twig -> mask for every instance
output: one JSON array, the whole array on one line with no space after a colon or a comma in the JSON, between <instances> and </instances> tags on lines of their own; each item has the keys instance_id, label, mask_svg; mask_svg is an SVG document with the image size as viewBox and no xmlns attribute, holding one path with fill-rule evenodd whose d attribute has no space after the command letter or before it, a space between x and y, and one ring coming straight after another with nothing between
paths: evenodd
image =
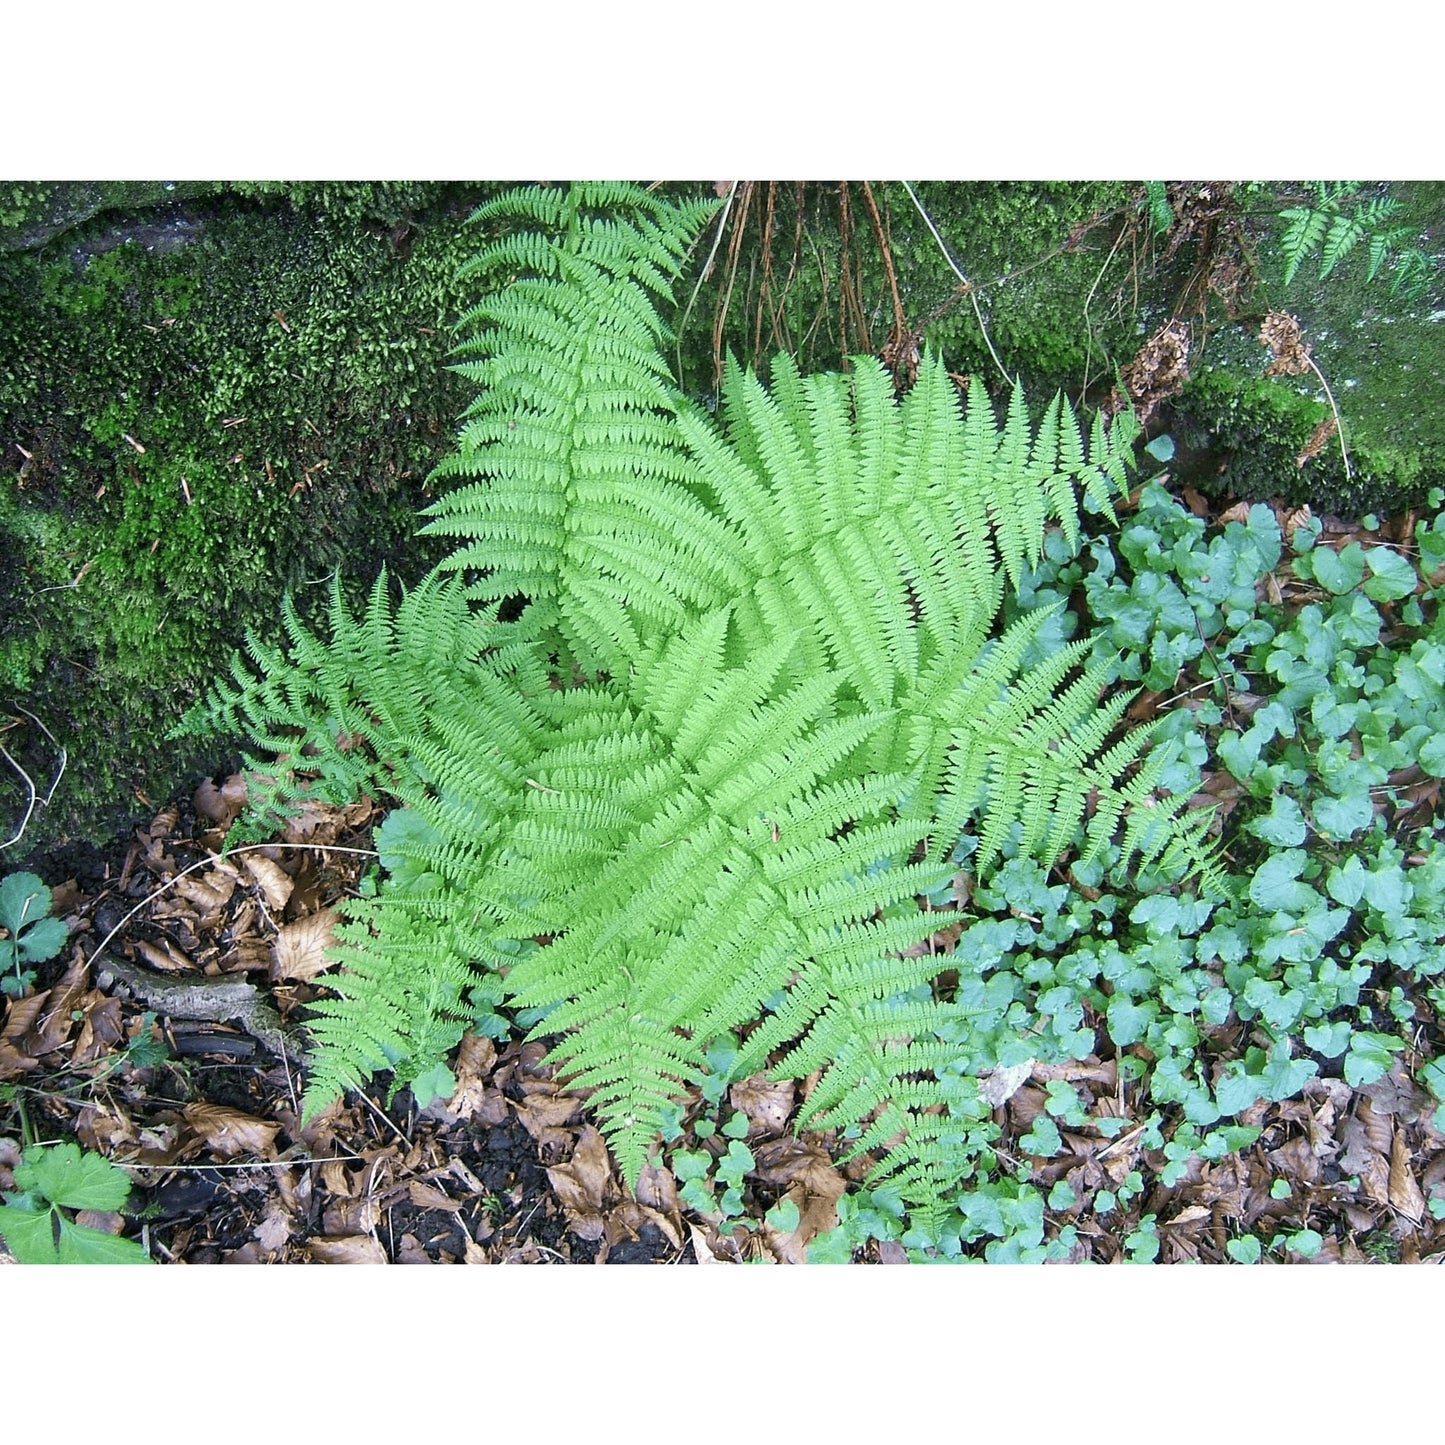
<instances>
[{"instance_id":1,"label":"twig","mask_svg":"<svg viewBox=\"0 0 1445 1445\"><path fill-rule=\"evenodd\" d=\"M1306 355L1304 359L1315 374L1324 390L1334 417L1347 481L1353 482L1353 475L1346 447L1342 419L1329 386L1322 372L1312 357Z\"/></svg>"},{"instance_id":2,"label":"twig","mask_svg":"<svg viewBox=\"0 0 1445 1445\"><path fill-rule=\"evenodd\" d=\"M933 236L944 259L962 284L973 306L980 330L990 355L1005 381L1012 385L1016 384L1016 379L1010 376L997 354L988 333L977 298L976 289L954 260L930 216L922 205L909 183L905 179L901 183Z\"/></svg>"},{"instance_id":3,"label":"twig","mask_svg":"<svg viewBox=\"0 0 1445 1445\"><path fill-rule=\"evenodd\" d=\"M22 838L37 804L45 808L50 803L67 767L68 753L42 721L27 709L16 704L16 709L36 724L56 748L59 754L59 767L44 798L40 798L32 780L21 765L0 745L0 752L19 774L29 790L30 798L18 831L6 842L0 845L0 849L11 847Z\"/></svg>"},{"instance_id":4,"label":"twig","mask_svg":"<svg viewBox=\"0 0 1445 1445\"><path fill-rule=\"evenodd\" d=\"M36 805L37 793L33 782L28 774L3 746L0 746L0 752L20 776L29 792L29 801L18 829L6 843L0 844L0 848L7 848L17 843L24 834Z\"/></svg>"},{"instance_id":5,"label":"twig","mask_svg":"<svg viewBox=\"0 0 1445 1445\"><path fill-rule=\"evenodd\" d=\"M1089 311L1096 291L1113 260L1126 232L1122 228L1109 253L1094 280L1085 299L1082 314L1086 337L1086 356L1084 380L1080 397L1081 404L1089 383L1089 368L1092 358L1093 327L1089 317Z\"/></svg>"},{"instance_id":6,"label":"twig","mask_svg":"<svg viewBox=\"0 0 1445 1445\"><path fill-rule=\"evenodd\" d=\"M733 181L726 202L720 214L713 242L706 261L690 296L677 329L676 341L677 374L681 383L682 365L681 343L692 310L702 286L711 273L726 225L740 182Z\"/></svg>"},{"instance_id":7,"label":"twig","mask_svg":"<svg viewBox=\"0 0 1445 1445\"><path fill-rule=\"evenodd\" d=\"M1146 1124L1140 1124L1108 1145L1094 1156L1096 1161L1101 1159L1121 1148L1144 1131L1147 1126Z\"/></svg>"}]
</instances>

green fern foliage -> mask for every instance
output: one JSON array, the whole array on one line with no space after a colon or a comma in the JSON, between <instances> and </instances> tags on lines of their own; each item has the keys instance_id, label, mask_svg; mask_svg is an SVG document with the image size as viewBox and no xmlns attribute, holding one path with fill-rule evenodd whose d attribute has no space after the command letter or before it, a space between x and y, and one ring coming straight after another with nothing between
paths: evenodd
<instances>
[{"instance_id":1,"label":"green fern foliage","mask_svg":"<svg viewBox=\"0 0 1445 1445\"><path fill-rule=\"evenodd\" d=\"M1082 643L1029 663L1048 614L1029 614L1000 633L998 614L1055 524L1077 541L1085 508L1111 517L1136 429L1126 416L1085 429L1061 397L1034 423L1017 393L1001 420L977 383L963 404L940 359L928 356L903 401L876 360L856 358L851 374L804 377L780 356L768 384L730 363L715 420L680 396L664 370L660 308L709 207L673 204L628 186L517 191L483 209L481 221L522 226L483 249L471 269L493 289L462 321L462 368L483 388L439 477L460 482L431 509L425 530L455 538L456 550L422 586L394 605L383 577L359 620L334 598L329 641L312 638L289 613L287 650L261 648L187 725L247 731L282 803L312 788L339 797L364 789L395 799L380 895L354 905L338 940L337 998L317 1007L308 1110L384 1067L402 1082L424 1074L460 1036L474 981L490 975L584 1089L627 1177L635 1181L675 1100L705 1069L709 1041L740 1032L746 1067L819 1078L806 1108L815 1128L857 1128L856 1146L926 1219L946 1210L967 1166L960 1142L985 1106L957 1064L970 1013L924 945L937 924L917 900L948 885L960 836L974 834L981 869L1014 852L1052 863L1069 851L1225 887L1206 837L1208 818L1161 792L1164 758L1145 754L1148 731L1122 732L1128 694L1109 696Z\"/></svg>"},{"instance_id":2,"label":"green fern foliage","mask_svg":"<svg viewBox=\"0 0 1445 1445\"><path fill-rule=\"evenodd\" d=\"M1392 263L1391 294L1403 294L1408 301L1417 298L1435 272L1433 262L1413 243L1414 233L1410 227L1389 223L1402 204L1395 197L1379 196L1361 200L1357 182L1318 182L1316 201L1311 206L1292 207L1279 212L1285 227L1279 239L1284 260L1284 285L1288 285L1303 265L1318 253L1319 279L1323 281L1364 242L1368 241L1366 282L1373 281L1388 260Z\"/></svg>"}]
</instances>

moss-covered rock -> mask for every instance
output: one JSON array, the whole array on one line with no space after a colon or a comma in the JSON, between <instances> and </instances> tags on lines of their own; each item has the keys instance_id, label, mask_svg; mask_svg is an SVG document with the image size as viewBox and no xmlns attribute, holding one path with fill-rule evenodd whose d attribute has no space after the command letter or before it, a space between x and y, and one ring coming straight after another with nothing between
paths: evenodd
<instances>
[{"instance_id":1,"label":"moss-covered rock","mask_svg":"<svg viewBox=\"0 0 1445 1445\"><path fill-rule=\"evenodd\" d=\"M211 193L133 213L47 192L49 240L0 255L0 719L13 718L8 749L44 793L57 755L33 716L68 749L68 769L49 807L34 816L27 843L112 826L137 806L136 791L165 794L201 761L160 741L192 695L227 659L248 625L274 635L281 593L293 590L303 615L316 615L331 570L359 593L383 565L410 579L428 562L412 534L428 471L449 443L466 392L446 368L451 323L463 305L454 271L477 242L462 223L480 194L474 189L406 186ZM0 824L7 836L28 798L15 769L0 767ZM426 207L401 216L400 202Z\"/></svg>"}]
</instances>

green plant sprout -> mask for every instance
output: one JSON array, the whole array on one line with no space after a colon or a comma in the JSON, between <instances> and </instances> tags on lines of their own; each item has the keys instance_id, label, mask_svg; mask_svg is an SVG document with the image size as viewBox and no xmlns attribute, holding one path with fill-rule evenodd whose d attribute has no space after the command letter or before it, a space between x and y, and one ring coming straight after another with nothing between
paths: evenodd
<instances>
[{"instance_id":1,"label":"green plant sprout","mask_svg":"<svg viewBox=\"0 0 1445 1445\"><path fill-rule=\"evenodd\" d=\"M22 963L31 964L48 961L58 953L68 939L68 929L63 921L49 916L52 900L51 890L35 874L25 872L8 875L0 883L0 969L6 976L0 979L0 991L17 998L33 984L36 976L34 968L21 968Z\"/></svg>"},{"instance_id":2,"label":"green plant sprout","mask_svg":"<svg viewBox=\"0 0 1445 1445\"><path fill-rule=\"evenodd\" d=\"M132 1185L124 1172L98 1154L83 1152L77 1144L67 1141L49 1145L33 1144L26 1148L21 1164L14 1171L15 1190L6 1193L6 1203L0 1207L0 1234L20 1264L139 1264L151 1262L140 1244L76 1222L70 1215L70 1210L117 1211L124 1206Z\"/></svg>"}]
</instances>

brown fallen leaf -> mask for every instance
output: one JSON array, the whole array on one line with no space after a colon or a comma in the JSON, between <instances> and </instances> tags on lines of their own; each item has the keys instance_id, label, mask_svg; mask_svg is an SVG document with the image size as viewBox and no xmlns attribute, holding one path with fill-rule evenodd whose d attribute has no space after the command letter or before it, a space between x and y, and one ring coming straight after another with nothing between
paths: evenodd
<instances>
[{"instance_id":1,"label":"brown fallen leaf","mask_svg":"<svg viewBox=\"0 0 1445 1445\"><path fill-rule=\"evenodd\" d=\"M232 775L218 788L211 779L204 780L193 794L192 803L196 812L222 830L228 830L243 809L246 801L246 786L244 776L238 773Z\"/></svg>"},{"instance_id":2,"label":"brown fallen leaf","mask_svg":"<svg viewBox=\"0 0 1445 1445\"><path fill-rule=\"evenodd\" d=\"M1402 1216L1418 1227L1425 1219L1426 1207L1424 1196L1410 1167L1409 1154L1402 1129L1397 1128L1394 1133L1388 1177L1388 1202Z\"/></svg>"},{"instance_id":3,"label":"brown fallen leaf","mask_svg":"<svg viewBox=\"0 0 1445 1445\"><path fill-rule=\"evenodd\" d=\"M196 964L175 947L167 940L163 939L159 945L143 940L136 940L134 944L135 949L152 969L165 973L180 973L196 971Z\"/></svg>"},{"instance_id":4,"label":"brown fallen leaf","mask_svg":"<svg viewBox=\"0 0 1445 1445\"><path fill-rule=\"evenodd\" d=\"M793 1080L771 1081L763 1074L757 1074L732 1085L729 1091L729 1099L734 1109L741 1111L749 1121L748 1138L775 1137L783 1133L794 1105L795 1085Z\"/></svg>"},{"instance_id":5,"label":"brown fallen leaf","mask_svg":"<svg viewBox=\"0 0 1445 1445\"><path fill-rule=\"evenodd\" d=\"M371 1235L350 1235L337 1237L318 1237L310 1240L308 1246L312 1262L323 1264L386 1265L388 1261L378 1240Z\"/></svg>"},{"instance_id":6,"label":"brown fallen leaf","mask_svg":"<svg viewBox=\"0 0 1445 1445\"><path fill-rule=\"evenodd\" d=\"M365 798L352 804L340 806L322 803L312 800L306 802L298 813L287 820L282 836L285 841L293 843L309 843L319 846L336 843L341 836L363 825L375 810L374 804Z\"/></svg>"},{"instance_id":7,"label":"brown fallen leaf","mask_svg":"<svg viewBox=\"0 0 1445 1445\"><path fill-rule=\"evenodd\" d=\"M281 1126L258 1119L228 1107L203 1103L193 1103L181 1110L186 1120L213 1152L224 1158L232 1158L242 1154L254 1154L267 1158L274 1154L274 1140Z\"/></svg>"},{"instance_id":8,"label":"brown fallen leaf","mask_svg":"<svg viewBox=\"0 0 1445 1445\"><path fill-rule=\"evenodd\" d=\"M682 1250L681 1220L671 1220L660 1211L632 1200L625 1200L606 1214L605 1223L604 1242L609 1249L623 1240L640 1240L643 1227L650 1223L675 1249Z\"/></svg>"},{"instance_id":9,"label":"brown fallen leaf","mask_svg":"<svg viewBox=\"0 0 1445 1445\"><path fill-rule=\"evenodd\" d=\"M697 1225L693 1224L690 1227L690 1234L694 1250L694 1257L698 1265L713 1265L719 1263L717 1256L709 1246L706 1235Z\"/></svg>"},{"instance_id":10,"label":"brown fallen leaf","mask_svg":"<svg viewBox=\"0 0 1445 1445\"><path fill-rule=\"evenodd\" d=\"M39 1061L22 1045L21 1040L34 1026L49 997L49 990L23 999L12 1001L8 1006L3 1029L0 1033L0 1080L15 1077L40 1066Z\"/></svg>"},{"instance_id":11,"label":"brown fallen leaf","mask_svg":"<svg viewBox=\"0 0 1445 1445\"><path fill-rule=\"evenodd\" d=\"M1034 1070L1034 1061L1030 1059L1014 1065L997 1067L980 1076L981 1094L993 1108L1001 1108L1024 1084Z\"/></svg>"},{"instance_id":12,"label":"brown fallen leaf","mask_svg":"<svg viewBox=\"0 0 1445 1445\"><path fill-rule=\"evenodd\" d=\"M252 1232L254 1238L264 1251L276 1253L284 1248L294 1227L294 1220L280 1199L274 1197L268 1200L265 1215Z\"/></svg>"},{"instance_id":13,"label":"brown fallen leaf","mask_svg":"<svg viewBox=\"0 0 1445 1445\"><path fill-rule=\"evenodd\" d=\"M455 1214L464 1207L462 1203L452 1199L441 1190L422 1180L414 1180L408 1183L408 1193L411 1203L422 1209L433 1209Z\"/></svg>"},{"instance_id":14,"label":"brown fallen leaf","mask_svg":"<svg viewBox=\"0 0 1445 1445\"><path fill-rule=\"evenodd\" d=\"M43 1005L34 1012L30 1026L19 1036L18 1045L23 1053L38 1059L63 1047L68 1040L75 1022L72 1015L86 991L88 969L83 958L77 955L60 982L45 994L38 996ZM16 1007L17 1013L27 1001L22 1000ZM10 1036L10 1027L7 1023L6 1036Z\"/></svg>"},{"instance_id":15,"label":"brown fallen leaf","mask_svg":"<svg viewBox=\"0 0 1445 1445\"><path fill-rule=\"evenodd\" d=\"M833 1228L837 1223L836 1203L846 1189L846 1181L825 1150L811 1141L787 1137L762 1143L755 1152L755 1175L764 1182L785 1188L784 1197L792 1200L799 1210L799 1222L791 1234L800 1248L805 1248L815 1235Z\"/></svg>"},{"instance_id":16,"label":"brown fallen leaf","mask_svg":"<svg viewBox=\"0 0 1445 1445\"><path fill-rule=\"evenodd\" d=\"M267 906L275 914L280 913L284 908L294 888L294 881L277 863L272 860L256 854L247 854L243 859L243 864L261 890Z\"/></svg>"},{"instance_id":17,"label":"brown fallen leaf","mask_svg":"<svg viewBox=\"0 0 1445 1445\"><path fill-rule=\"evenodd\" d=\"M457 1087L447 1105L448 1110L460 1119L468 1119L494 1126L505 1122L508 1110L506 1101L499 1089L488 1082L498 1058L495 1042L486 1035L469 1032L462 1037L455 1069Z\"/></svg>"},{"instance_id":18,"label":"brown fallen leaf","mask_svg":"<svg viewBox=\"0 0 1445 1445\"><path fill-rule=\"evenodd\" d=\"M602 1137L594 1127L588 1125L581 1130L572 1158L565 1164L549 1167L546 1172L559 1202L567 1216L570 1228L584 1240L601 1239L605 1229L602 1211L607 1203L619 1196L612 1182L611 1161Z\"/></svg>"},{"instance_id":19,"label":"brown fallen leaf","mask_svg":"<svg viewBox=\"0 0 1445 1445\"><path fill-rule=\"evenodd\" d=\"M124 1227L124 1220L119 1212L84 1209L77 1211L75 1218L77 1224L110 1235L119 1235Z\"/></svg>"},{"instance_id":20,"label":"brown fallen leaf","mask_svg":"<svg viewBox=\"0 0 1445 1445\"><path fill-rule=\"evenodd\" d=\"M336 914L331 910L323 910L282 926L279 930L272 946L271 979L309 981L325 970L335 966L335 960L327 957L326 951L335 943Z\"/></svg>"},{"instance_id":21,"label":"brown fallen leaf","mask_svg":"<svg viewBox=\"0 0 1445 1445\"><path fill-rule=\"evenodd\" d=\"M401 1265L433 1265L437 1262L432 1260L416 1236L406 1232L397 1243L396 1262Z\"/></svg>"},{"instance_id":22,"label":"brown fallen leaf","mask_svg":"<svg viewBox=\"0 0 1445 1445\"><path fill-rule=\"evenodd\" d=\"M121 1000L105 995L98 990L92 990L83 997L77 1006L83 1013L80 1033L71 1051L71 1063L77 1065L86 1063L108 1056L125 1037Z\"/></svg>"},{"instance_id":23,"label":"brown fallen leaf","mask_svg":"<svg viewBox=\"0 0 1445 1445\"><path fill-rule=\"evenodd\" d=\"M573 1122L580 1111L581 1103L575 1096L555 1092L551 1093L538 1091L529 1094L516 1105L518 1117L529 1134L540 1142L545 1132L565 1126Z\"/></svg>"},{"instance_id":24,"label":"brown fallen leaf","mask_svg":"<svg viewBox=\"0 0 1445 1445\"><path fill-rule=\"evenodd\" d=\"M225 909L235 891L235 878L213 867L205 876L181 876L173 886L178 902L186 904L194 911L190 923L192 932L198 934L219 928L223 922Z\"/></svg>"}]
</instances>

